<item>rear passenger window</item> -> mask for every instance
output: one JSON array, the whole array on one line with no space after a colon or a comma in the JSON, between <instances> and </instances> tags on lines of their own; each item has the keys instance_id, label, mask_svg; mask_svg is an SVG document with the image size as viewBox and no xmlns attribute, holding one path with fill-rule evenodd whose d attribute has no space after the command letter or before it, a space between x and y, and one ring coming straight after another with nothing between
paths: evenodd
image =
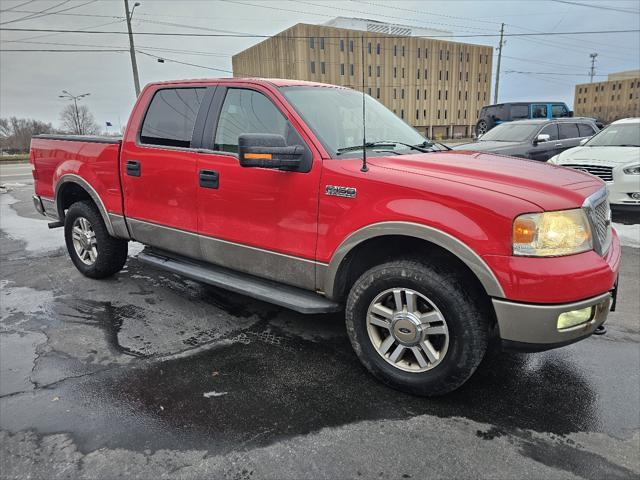
<instances>
[{"instance_id":1,"label":"rear passenger window","mask_svg":"<svg viewBox=\"0 0 640 480\"><path fill-rule=\"evenodd\" d=\"M563 105L552 105L552 116L555 118L564 117L568 114L566 107Z\"/></svg>"},{"instance_id":2,"label":"rear passenger window","mask_svg":"<svg viewBox=\"0 0 640 480\"><path fill-rule=\"evenodd\" d=\"M515 106L511 106L511 118L512 120L523 119L527 119L529 116L529 107L526 105L519 105Z\"/></svg>"},{"instance_id":3,"label":"rear passenger window","mask_svg":"<svg viewBox=\"0 0 640 480\"><path fill-rule=\"evenodd\" d=\"M537 104L539 105L532 105L532 118L547 118L547 105L541 104Z\"/></svg>"},{"instance_id":4,"label":"rear passenger window","mask_svg":"<svg viewBox=\"0 0 640 480\"><path fill-rule=\"evenodd\" d=\"M564 139L576 138L580 137L577 124L573 123L559 123L559 137L561 140Z\"/></svg>"},{"instance_id":5,"label":"rear passenger window","mask_svg":"<svg viewBox=\"0 0 640 480\"><path fill-rule=\"evenodd\" d=\"M240 134L253 133L279 134L286 137L288 121L284 116L267 97L256 91L245 89L228 89L218 122L214 145L215 150L238 153L238 138Z\"/></svg>"},{"instance_id":6,"label":"rear passenger window","mask_svg":"<svg viewBox=\"0 0 640 480\"><path fill-rule=\"evenodd\" d=\"M558 140L558 128L556 124L551 124L546 126L538 133L541 134L546 134L550 136L550 141L553 140Z\"/></svg>"},{"instance_id":7,"label":"rear passenger window","mask_svg":"<svg viewBox=\"0 0 640 480\"><path fill-rule=\"evenodd\" d=\"M589 137L595 134L596 133L592 126L587 124L578 124L579 134L580 137Z\"/></svg>"},{"instance_id":8,"label":"rear passenger window","mask_svg":"<svg viewBox=\"0 0 640 480\"><path fill-rule=\"evenodd\" d=\"M140 136L141 142L145 144L180 147L190 147L191 140L196 119L200 105L205 93L205 88L177 88L175 89L163 89L156 92L151 102L144 119Z\"/></svg>"}]
</instances>

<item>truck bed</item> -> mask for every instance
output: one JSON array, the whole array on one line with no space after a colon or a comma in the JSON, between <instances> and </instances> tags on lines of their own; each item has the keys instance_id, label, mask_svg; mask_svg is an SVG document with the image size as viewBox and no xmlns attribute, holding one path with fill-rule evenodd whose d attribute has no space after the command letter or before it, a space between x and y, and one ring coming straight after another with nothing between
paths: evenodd
<instances>
[{"instance_id":1,"label":"truck bed","mask_svg":"<svg viewBox=\"0 0 640 480\"><path fill-rule=\"evenodd\" d=\"M90 185L93 190L100 193L100 198L107 212L122 215L123 207L119 167L119 160L120 148L122 139L118 137L67 135L46 135L33 136L31 143L30 161L33 166L35 193L44 199L55 201L56 187L63 176L78 177Z\"/></svg>"}]
</instances>

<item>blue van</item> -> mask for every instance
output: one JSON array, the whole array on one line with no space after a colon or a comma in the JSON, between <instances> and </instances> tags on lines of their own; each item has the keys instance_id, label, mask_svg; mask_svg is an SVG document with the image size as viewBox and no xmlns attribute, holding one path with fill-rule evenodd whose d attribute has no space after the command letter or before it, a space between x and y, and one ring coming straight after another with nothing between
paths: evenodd
<instances>
[{"instance_id":1,"label":"blue van","mask_svg":"<svg viewBox=\"0 0 640 480\"><path fill-rule=\"evenodd\" d=\"M493 127L502 123L516 120L531 119L548 119L566 117L572 117L573 113L564 102L513 102L486 106L481 108L475 130L476 136L483 135Z\"/></svg>"}]
</instances>

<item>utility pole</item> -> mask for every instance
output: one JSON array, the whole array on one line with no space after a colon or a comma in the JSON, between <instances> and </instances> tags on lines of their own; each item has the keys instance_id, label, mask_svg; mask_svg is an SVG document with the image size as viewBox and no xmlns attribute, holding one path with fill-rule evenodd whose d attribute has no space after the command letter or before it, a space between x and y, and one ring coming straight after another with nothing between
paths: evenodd
<instances>
[{"instance_id":1,"label":"utility pole","mask_svg":"<svg viewBox=\"0 0 640 480\"><path fill-rule=\"evenodd\" d=\"M135 2L132 10L129 12L129 7L128 0L124 0L126 14L126 18L128 31L128 35L130 46L130 54L133 73L134 85L136 94L136 98L140 93L140 88L138 71L136 58L135 53L134 41L132 29L131 22L135 8L140 5L140 2Z\"/></svg>"},{"instance_id":2,"label":"utility pole","mask_svg":"<svg viewBox=\"0 0 640 480\"><path fill-rule=\"evenodd\" d=\"M59 98L65 98L74 101L74 121L77 133L81 135L85 133L81 127L80 119L79 114L77 102L80 99L86 97L90 95L90 93L86 93L79 95L73 95L67 91L63 89L63 95L59 95Z\"/></svg>"},{"instance_id":3,"label":"utility pole","mask_svg":"<svg viewBox=\"0 0 640 480\"><path fill-rule=\"evenodd\" d=\"M590 83L593 83L593 79L595 75L595 65L596 59L598 55L597 53L592 53L590 54L591 62L591 67L589 72L590 78Z\"/></svg>"},{"instance_id":4,"label":"utility pole","mask_svg":"<svg viewBox=\"0 0 640 480\"><path fill-rule=\"evenodd\" d=\"M494 104L498 104L499 80L500 76L501 62L502 48L504 44L503 38L504 32L504 23L501 24L500 39L498 49L498 56L496 74L495 86L494 91Z\"/></svg>"}]
</instances>

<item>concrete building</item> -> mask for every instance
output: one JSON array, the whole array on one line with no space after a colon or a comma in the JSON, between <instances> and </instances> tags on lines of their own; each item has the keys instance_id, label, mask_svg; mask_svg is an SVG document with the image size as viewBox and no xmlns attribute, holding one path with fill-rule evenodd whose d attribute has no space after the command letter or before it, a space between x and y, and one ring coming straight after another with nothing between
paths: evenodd
<instances>
[{"instance_id":1,"label":"concrete building","mask_svg":"<svg viewBox=\"0 0 640 480\"><path fill-rule=\"evenodd\" d=\"M433 139L471 136L481 107L490 103L493 47L447 41L436 37L445 36L450 32L423 29L362 19L355 19L338 17L322 25L298 24L232 57L234 77L250 76L307 80L346 86L361 91L363 72L365 91L384 104L407 122L429 137Z\"/></svg>"},{"instance_id":2,"label":"concrete building","mask_svg":"<svg viewBox=\"0 0 640 480\"><path fill-rule=\"evenodd\" d=\"M640 117L640 70L635 70L609 74L606 81L575 85L574 111L577 116L584 116L595 117L605 123L628 117Z\"/></svg>"}]
</instances>

